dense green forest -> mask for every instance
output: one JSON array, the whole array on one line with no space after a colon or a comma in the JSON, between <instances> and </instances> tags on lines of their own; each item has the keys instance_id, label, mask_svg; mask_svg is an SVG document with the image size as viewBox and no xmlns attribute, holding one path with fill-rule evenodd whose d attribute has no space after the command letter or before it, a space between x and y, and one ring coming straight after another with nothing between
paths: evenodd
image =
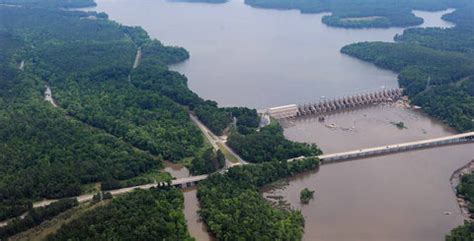
<instances>
[{"instance_id":1,"label":"dense green forest","mask_svg":"<svg viewBox=\"0 0 474 241\"><path fill-rule=\"evenodd\" d=\"M212 148L208 148L201 153L197 153L195 157L192 160L190 165L189 170L193 175L199 175L212 173L218 170L223 168L225 165L225 156L219 149L216 153Z\"/></svg>"},{"instance_id":2,"label":"dense green forest","mask_svg":"<svg viewBox=\"0 0 474 241\"><path fill-rule=\"evenodd\" d=\"M19 215L26 211L31 205L31 201L43 198L58 198L77 195L81 193L82 184L100 181L112 177L120 179L130 178L149 169L161 167L161 160L137 150L120 140L100 130L92 128L66 116L64 112L55 108L41 99L44 88L43 80L33 74L17 70L17 62L14 58L24 45L23 38L3 27L0 31L2 51L0 51L0 116L0 154L0 211L0 220ZM0 11L6 11L3 7ZM2 27L5 21L1 21Z\"/></svg>"},{"instance_id":3,"label":"dense green forest","mask_svg":"<svg viewBox=\"0 0 474 241\"><path fill-rule=\"evenodd\" d=\"M399 72L399 83L405 90L405 94L409 95L413 104L423 107L425 112L447 123L460 131L469 131L474 130L474 26L474 3L471 4L442 17L456 23L456 27L450 29L432 28L417 28L405 30L403 34L395 37L396 43L370 42L352 44L344 47L341 52L375 64L380 67Z\"/></svg>"},{"instance_id":4,"label":"dense green forest","mask_svg":"<svg viewBox=\"0 0 474 241\"><path fill-rule=\"evenodd\" d=\"M23 218L18 218L12 221L6 226L0 228L0 239L4 239L34 227L47 220L49 220L55 216L78 205L78 201L74 198L75 199L63 199L53 203L45 207L42 207L31 209L27 215Z\"/></svg>"},{"instance_id":5,"label":"dense green forest","mask_svg":"<svg viewBox=\"0 0 474 241\"><path fill-rule=\"evenodd\" d=\"M59 198L75 196L84 192L88 184L101 182L102 189L106 190L140 184L151 181L145 174L162 167L162 158L175 161L194 156L190 170L197 174L215 171L225 164L220 152L214 153L203 150L203 138L198 128L189 120L188 112L193 111L215 134L223 134L226 128L234 129L241 135L253 135L258 128L259 120L256 110L245 108L220 108L215 102L204 100L187 88L187 80L183 75L169 70L167 65L183 61L189 57L189 53L182 48L165 46L156 40L152 40L141 27L127 27L108 20L108 16L102 13L69 11L58 9L92 5L89 0L56 0L42 1L36 0L14 1L1 1L0 10L0 106L0 154L0 221L17 216L32 208L32 202L45 198ZM298 146L284 140L280 130L267 133L266 147L271 148L274 133L281 147L292 147ZM43 100L46 83L51 87L58 108ZM279 150L278 157L267 160L273 160L299 153L293 150ZM132 69L133 64L138 48L142 54L139 67ZM27 7L12 7L11 4Z\"/></svg>"},{"instance_id":6,"label":"dense green forest","mask_svg":"<svg viewBox=\"0 0 474 241\"><path fill-rule=\"evenodd\" d=\"M319 163L318 159L310 158L290 163L284 162L270 162L248 166L233 167L225 174L214 174L209 178L201 182L198 187L198 195L201 205L200 215L207 224L211 232L220 240L301 240L304 230L304 218L300 211L292 210L281 210L275 208L260 195L258 188L264 185L282 178L290 176L303 171L313 169L317 167Z\"/></svg>"},{"instance_id":7,"label":"dense green forest","mask_svg":"<svg viewBox=\"0 0 474 241\"><path fill-rule=\"evenodd\" d=\"M326 24L332 26L348 28L367 28L374 27L383 28L396 26L397 27L402 27L418 25L423 23L423 19L415 16L412 12L413 9L420 10L442 10L451 7L459 7L465 5L469 0L372 0L361 0L357 1L349 0L245 0L245 3L255 7L263 8L282 9L295 9L299 10L303 13L316 13L331 12L331 15L323 17L322 21Z\"/></svg>"},{"instance_id":8,"label":"dense green forest","mask_svg":"<svg viewBox=\"0 0 474 241\"><path fill-rule=\"evenodd\" d=\"M122 26L107 20L105 14L88 13L58 10L57 7L77 7L89 1L3 1L4 4L24 4L35 8L0 6L0 113L0 198L0 220L20 215L31 207L31 202L43 198L60 198L82 194L84 184L112 180L129 180L123 185L133 184L142 180L133 177L162 167L160 156L174 160L193 155L202 145L201 133L190 121L186 109L164 94L133 85L128 79L138 46L142 46L143 53L142 66L161 69L159 72L149 74L150 78L172 82L171 76L182 76L168 70L166 65L184 60L190 55L182 48L166 47L156 40L151 40L142 28ZM61 108L54 108L43 100L44 85L47 80ZM188 93L186 84L182 82L168 88ZM23 59L26 63L23 72L17 69ZM155 157L134 147L160 155ZM133 83L141 81L138 77L132 76ZM186 92L178 88L185 88Z\"/></svg>"},{"instance_id":9,"label":"dense green forest","mask_svg":"<svg viewBox=\"0 0 474 241\"><path fill-rule=\"evenodd\" d=\"M468 209L472 216L474 216L474 173L470 173L470 174L462 176L461 182L457 188L458 197L459 196L463 197L468 203ZM470 241L474 239L474 222L465 221L464 225L458 227L452 230L450 234L446 236L446 241Z\"/></svg>"},{"instance_id":10,"label":"dense green forest","mask_svg":"<svg viewBox=\"0 0 474 241\"><path fill-rule=\"evenodd\" d=\"M186 109L160 93L136 87L128 81L137 48L137 43L151 41L142 29L125 27L106 20L91 20L76 16L85 13L44 10L40 13L35 9L19 9L5 11L5 16L10 20L5 22L5 28L13 28L18 32L27 32L35 45L34 49L25 50L21 57L26 59L26 69L48 81L60 106L67 110L68 114L92 126L97 127L123 139L139 148L173 161L192 155L202 144L202 139L197 128L190 122ZM171 63L182 60L188 56L186 52L179 48L167 48L155 41L143 46L144 65L156 65L164 71L148 73L154 78L167 78L169 72L164 64ZM140 82L139 78L131 75L133 82ZM155 61L148 60L155 54ZM175 52L176 56L171 57Z\"/></svg>"},{"instance_id":11,"label":"dense green forest","mask_svg":"<svg viewBox=\"0 0 474 241\"><path fill-rule=\"evenodd\" d=\"M64 8L72 8L91 7L96 5L96 3L92 0L0 0L0 4L12 5L16 5L32 7L43 7Z\"/></svg>"},{"instance_id":12,"label":"dense green forest","mask_svg":"<svg viewBox=\"0 0 474 241\"><path fill-rule=\"evenodd\" d=\"M184 204L184 199L183 195L179 189L171 188L165 189L137 190L114 199L110 204L104 205L87 212L78 218L64 225L53 235L47 238L47 240L144 240L193 240L188 233L186 222L183 212Z\"/></svg>"},{"instance_id":13,"label":"dense green forest","mask_svg":"<svg viewBox=\"0 0 474 241\"><path fill-rule=\"evenodd\" d=\"M288 140L284 137L282 128L278 123L274 122L272 124L262 128L258 131L254 130L252 132L243 134L237 131L232 131L229 137L228 145L241 156L244 160L257 163L269 161L281 161L300 156L315 156L321 154L321 151L313 144L299 143Z\"/></svg>"}]
</instances>

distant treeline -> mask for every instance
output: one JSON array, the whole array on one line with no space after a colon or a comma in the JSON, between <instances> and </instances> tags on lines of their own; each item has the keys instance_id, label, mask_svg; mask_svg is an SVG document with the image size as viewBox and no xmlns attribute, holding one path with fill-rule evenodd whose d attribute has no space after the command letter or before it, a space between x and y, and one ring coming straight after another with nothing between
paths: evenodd
<instances>
[{"instance_id":1,"label":"distant treeline","mask_svg":"<svg viewBox=\"0 0 474 241\"><path fill-rule=\"evenodd\" d=\"M299 10L303 13L316 13L331 12L332 15L324 16L322 20L325 24L332 26L348 28L374 28L403 27L419 25L423 23L423 19L415 16L412 12L413 9L430 11L443 10L450 7L457 8L469 3L469 0L456 0L452 1L446 0L363 0L356 1L350 0L320 0L316 1L304 0L245 0L245 3L255 7L263 8L282 9L295 9Z\"/></svg>"},{"instance_id":2,"label":"distant treeline","mask_svg":"<svg viewBox=\"0 0 474 241\"><path fill-rule=\"evenodd\" d=\"M96 3L92 0L0 0L0 4L13 5L32 7L40 7L61 8L76 8L91 7L96 6Z\"/></svg>"},{"instance_id":3,"label":"distant treeline","mask_svg":"<svg viewBox=\"0 0 474 241\"><path fill-rule=\"evenodd\" d=\"M344 47L341 52L375 64L380 67L399 72L399 82L405 93L411 97L412 103L423 107L424 111L461 131L474 131L474 15L474 3L463 7L450 14L443 16L443 18L455 22L457 27L447 29L435 28L417 28L405 30L403 34L395 37L396 43L370 42L352 44Z\"/></svg>"}]
</instances>

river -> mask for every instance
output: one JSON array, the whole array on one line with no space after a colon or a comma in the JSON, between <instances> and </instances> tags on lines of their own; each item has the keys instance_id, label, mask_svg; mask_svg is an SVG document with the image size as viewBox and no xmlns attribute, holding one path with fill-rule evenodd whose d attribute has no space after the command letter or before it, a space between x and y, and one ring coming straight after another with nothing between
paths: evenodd
<instances>
[{"instance_id":1,"label":"river","mask_svg":"<svg viewBox=\"0 0 474 241\"><path fill-rule=\"evenodd\" d=\"M344 45L361 41L393 41L394 35L403 32L402 28L349 30L325 26L321 22L322 14L302 14L293 10L288 11L257 9L247 6L241 1L233 1L223 4L173 2L162 0L98 0L97 11L104 11L114 20L127 25L143 26L153 38L157 38L169 45L181 46L190 51L190 59L171 68L188 76L190 88L201 96L218 101L221 106L243 106L259 108L295 103L312 102L324 97L341 96L398 85L396 74L339 53ZM289 180L286 188L272 191L277 195L281 195L295 207L301 209L306 219L305 240L343 241L348 240L395 240L399 241L420 240L442 240L447 232L462 221L449 181L452 172L473 158L472 150L473 144L408 152L322 166L318 172L305 173ZM323 124L310 118L291 123L285 123L285 134L289 139L317 143L326 153L421 139L452 134L452 130L416 111L394 106L381 106L330 115ZM195 189L185 191L185 212L190 232L198 240L210 240L205 228L195 212L198 208ZM439 18L449 10L432 13L413 11L426 20L423 26L453 27ZM299 192L304 186L316 191L316 199L302 207L299 202ZM165 169L177 175L188 175L187 170L169 166ZM398 129L393 123L403 121L407 129ZM335 123L338 128L329 128L325 125ZM445 215L444 211L450 211L452 215Z\"/></svg>"},{"instance_id":2,"label":"river","mask_svg":"<svg viewBox=\"0 0 474 241\"><path fill-rule=\"evenodd\" d=\"M369 241L401 241L406 240L429 241L444 240L444 236L454 227L462 223L462 217L449 181L451 174L457 169L474 158L473 150L474 144L461 145L421 150L356 160L334 164L323 165L317 173L312 172L300 175L289 180L289 184L286 188L268 192L264 194L281 195L295 207L302 210L306 221L305 240L346 241L362 240ZM379 106L327 116L324 123L313 119L302 119L292 123L285 123L285 136L293 140L317 143L327 153L360 149L366 147L372 147L444 136L455 133L450 129L419 112L394 106ZM300 205L299 192L305 187L316 191L314 200L307 205ZM396 122L403 122L407 129L400 129L395 126ZM327 124L335 124L336 128L327 127ZM452 215L444 215L449 211Z\"/></svg>"},{"instance_id":3,"label":"river","mask_svg":"<svg viewBox=\"0 0 474 241\"><path fill-rule=\"evenodd\" d=\"M199 209L199 203L196 196L197 192L196 186L192 188L183 189L184 201L185 208L184 211L185 216L188 225L188 229L192 236L197 240L214 240L213 238L207 230L207 226L205 224L200 218L197 212ZM172 177L177 178L182 178L190 176L189 170L181 164L177 164L166 161L164 171L170 173Z\"/></svg>"}]
</instances>

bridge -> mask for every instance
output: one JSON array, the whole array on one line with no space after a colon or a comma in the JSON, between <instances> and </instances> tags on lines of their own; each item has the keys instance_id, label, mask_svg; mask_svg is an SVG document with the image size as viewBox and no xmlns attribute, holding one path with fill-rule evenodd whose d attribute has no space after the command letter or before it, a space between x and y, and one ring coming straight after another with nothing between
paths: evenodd
<instances>
[{"instance_id":1,"label":"bridge","mask_svg":"<svg viewBox=\"0 0 474 241\"><path fill-rule=\"evenodd\" d=\"M394 153L440 146L465 143L474 142L474 132L469 132L467 133L459 134L436 138L433 138L425 140L402 143L356 150L315 156L320 159L322 164L361 158L380 155L384 155ZM171 183L161 183L145 185L142 187L152 188L150 187L176 186L182 188L190 187L195 185L199 182L208 178L209 175L201 175L199 176L192 176L178 179L174 179ZM302 157L294 158L287 160L290 162L300 160L307 157L302 156ZM251 163L245 162L239 165L246 165ZM226 168L219 172L223 173L228 169Z\"/></svg>"},{"instance_id":2,"label":"bridge","mask_svg":"<svg viewBox=\"0 0 474 241\"><path fill-rule=\"evenodd\" d=\"M447 145L465 143L470 142L474 142L474 131L466 133L430 139L418 141L395 144L383 146L362 149L350 151L323 155L317 156L321 161L322 164L326 164L328 163L348 160L367 157L407 151ZM306 157L299 157L297 158L291 159L288 161L292 161L304 158Z\"/></svg>"},{"instance_id":3,"label":"bridge","mask_svg":"<svg viewBox=\"0 0 474 241\"><path fill-rule=\"evenodd\" d=\"M265 113L276 119L282 119L310 115L318 115L332 112L334 111L350 109L364 106L376 104L396 101L402 97L402 89L398 88L393 88L391 89L385 89L377 91L349 96L325 100L319 102L307 104L299 105L294 104L270 108L263 111Z\"/></svg>"},{"instance_id":4,"label":"bridge","mask_svg":"<svg viewBox=\"0 0 474 241\"><path fill-rule=\"evenodd\" d=\"M357 150L316 156L321 160L321 164L327 164L340 161L344 161L361 158L380 155L385 155L393 153L410 151L411 150L427 148L446 145L474 142L474 132L469 132L467 133L459 134L436 138L418 141L395 144L377 147L361 149ZM202 175L198 176L192 176L173 180L170 182L164 182L147 184L143 185L124 188L110 191L113 196L130 192L136 189L149 189L155 187L175 186L180 188L184 188L194 186L199 182L208 178L209 175ZM92 193L76 197L79 202L91 201L93 197ZM35 203L33 207L40 207L48 205L57 200L46 200L44 201ZM295 158L289 159L288 162L297 161L306 158L303 156ZM249 163L245 162L244 163L240 163L237 165L252 165ZM228 170L226 168L220 171L220 173L224 173Z\"/></svg>"},{"instance_id":5,"label":"bridge","mask_svg":"<svg viewBox=\"0 0 474 241\"><path fill-rule=\"evenodd\" d=\"M126 193L131 192L136 189L143 189L145 190L157 187L175 186L179 188L184 188L191 187L195 185L200 181L207 179L209 175L201 175L197 176L193 176L171 180L171 182L158 182L130 187L112 190L108 191L114 196L119 195ZM34 208L47 206L52 203L58 201L54 199L46 200L35 203L33 205ZM79 202L83 202L92 201L94 194L84 194L86 195L77 196L76 198ZM6 223L2 225L0 222L0 227L5 226ZM225 170L222 171L225 172Z\"/></svg>"}]
</instances>

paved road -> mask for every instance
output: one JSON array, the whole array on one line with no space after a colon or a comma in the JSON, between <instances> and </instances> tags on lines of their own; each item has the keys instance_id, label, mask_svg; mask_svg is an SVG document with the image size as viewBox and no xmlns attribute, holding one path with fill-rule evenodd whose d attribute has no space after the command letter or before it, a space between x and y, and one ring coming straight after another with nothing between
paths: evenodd
<instances>
[{"instance_id":1,"label":"paved road","mask_svg":"<svg viewBox=\"0 0 474 241\"><path fill-rule=\"evenodd\" d=\"M212 133L195 115L191 114L190 115L191 120L199 127L199 128L211 144L215 150L216 150L220 149L218 144L222 144L220 145L227 150L230 154L236 157L240 164L247 164L249 163L245 161L226 144L226 137L219 137ZM226 163L226 166L229 167L236 164L232 163ZM227 159L226 162L230 162Z\"/></svg>"},{"instance_id":2,"label":"paved road","mask_svg":"<svg viewBox=\"0 0 474 241\"><path fill-rule=\"evenodd\" d=\"M159 184L157 183L153 183L151 184L147 184L136 186L119 189L109 191L114 196L126 193L131 192L136 189L142 189L146 190L155 187L159 186ZM205 179L209 176L207 175L201 175L197 176L193 176L182 178L172 180L171 185L174 186L183 184L191 182L197 182ZM34 208L47 206L52 203L58 201L54 199L50 200L46 200L34 203L33 206ZM93 197L94 194L84 194L86 195L81 195L76 197L79 203L80 202L85 202L90 201L94 198Z\"/></svg>"},{"instance_id":3,"label":"paved road","mask_svg":"<svg viewBox=\"0 0 474 241\"><path fill-rule=\"evenodd\" d=\"M414 145L425 144L430 142L439 141L449 140L455 138L465 137L469 137L474 136L474 132L464 133L465 134L454 135L443 137L413 142L390 145L389 146L399 147L405 145ZM130 192L136 189L149 189L158 185L159 184L148 184L144 185L136 186L110 191L113 196L117 195ZM199 176L195 176L176 179L172 181L172 185L178 185L192 181L194 182L206 179L209 175L203 175ZM345 155L352 153L358 153L362 150L357 150L355 151L338 153L319 156L321 158L325 159L323 158ZM93 194L87 194L76 197L79 202L84 202L92 200ZM41 207L46 206L53 202L58 200L46 200L40 202L34 203L33 207ZM299 160L305 157L291 158L287 161L292 161ZM382 147L370 148L364 150L373 150L379 148L385 149L387 146ZM198 120L197 125L205 128L203 129L209 131ZM226 171L230 167L227 167L220 171L221 173ZM208 135L213 140L211 136L212 132L208 131ZM241 164L249 164L247 161ZM192 120L197 117L191 116Z\"/></svg>"},{"instance_id":4,"label":"paved road","mask_svg":"<svg viewBox=\"0 0 474 241\"><path fill-rule=\"evenodd\" d=\"M411 150L429 147L433 147L458 143L463 143L455 141L465 138L474 138L474 132L469 132L467 133L445 136L443 137L433 138L417 141L401 143L370 148L367 148L350 151L328 154L317 156L320 159L327 162L348 159L352 159L356 158L384 154L388 154L398 152L407 151L411 151ZM306 157L302 156L300 157L292 158L287 161L292 161L302 159Z\"/></svg>"}]
</instances>

